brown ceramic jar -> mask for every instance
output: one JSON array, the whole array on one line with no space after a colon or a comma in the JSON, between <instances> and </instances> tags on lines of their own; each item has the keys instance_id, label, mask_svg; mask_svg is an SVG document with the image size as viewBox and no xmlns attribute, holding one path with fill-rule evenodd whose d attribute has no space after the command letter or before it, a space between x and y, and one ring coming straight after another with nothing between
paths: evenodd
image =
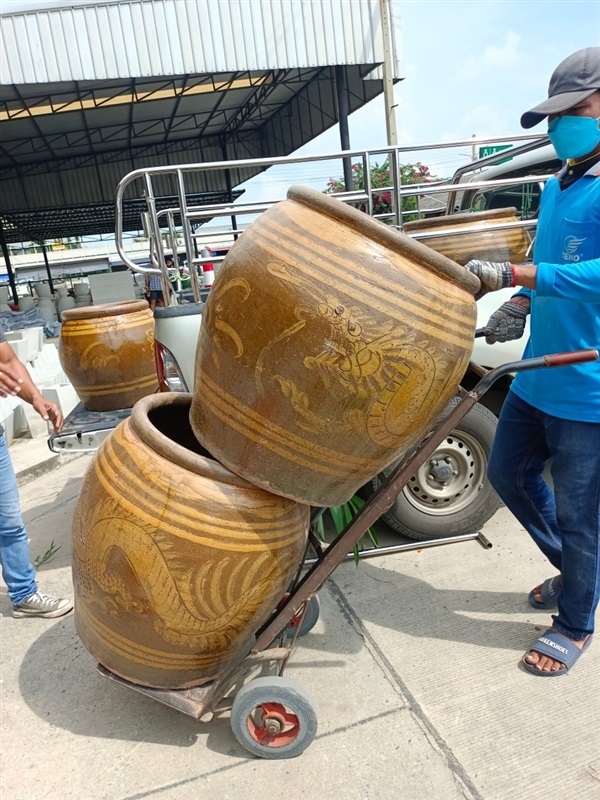
<instances>
[{"instance_id":1,"label":"brown ceramic jar","mask_svg":"<svg viewBox=\"0 0 600 800\"><path fill-rule=\"evenodd\" d=\"M473 259L498 262L522 263L525 259L532 240L525 228L499 229L500 225L518 221L516 208L512 207L475 212L468 212L407 222L403 227L406 234L433 234L422 239L421 243L462 265ZM465 230L462 234L444 235L458 229Z\"/></svg>"},{"instance_id":2,"label":"brown ceramic jar","mask_svg":"<svg viewBox=\"0 0 600 800\"><path fill-rule=\"evenodd\" d=\"M269 491L315 506L334 506L346 502L358 488L408 450L425 432L455 392L467 367L472 349L476 315L474 295L480 282L467 271L423 245L331 197L306 187L291 187L287 199L262 214L233 245L219 271L205 308L196 357L196 382L191 414L192 429L208 451L232 470Z\"/></svg>"},{"instance_id":3,"label":"brown ceramic jar","mask_svg":"<svg viewBox=\"0 0 600 800\"><path fill-rule=\"evenodd\" d=\"M74 387L86 409L93 411L107 411L132 407L137 400L158 390L158 381L154 357L154 323L153 316L145 300L133 300L72 309L63 311L58 348L62 368Z\"/></svg>"},{"instance_id":4,"label":"brown ceramic jar","mask_svg":"<svg viewBox=\"0 0 600 800\"><path fill-rule=\"evenodd\" d=\"M199 685L219 675L224 668L247 654L257 632L285 593L304 553L309 521L309 508L255 487L217 463L198 443L189 426L190 395L163 393L139 400L128 420L120 424L102 446L85 475L73 521L73 571L75 591L75 627L86 648L106 668L132 682L153 687L175 689Z\"/></svg>"}]
</instances>

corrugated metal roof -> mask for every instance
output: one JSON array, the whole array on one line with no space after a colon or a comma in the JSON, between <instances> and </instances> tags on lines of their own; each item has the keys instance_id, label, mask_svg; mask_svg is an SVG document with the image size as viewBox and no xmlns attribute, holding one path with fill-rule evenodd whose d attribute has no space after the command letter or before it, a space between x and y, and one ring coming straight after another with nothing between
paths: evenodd
<instances>
[{"instance_id":1,"label":"corrugated metal roof","mask_svg":"<svg viewBox=\"0 0 600 800\"><path fill-rule=\"evenodd\" d=\"M312 67L339 64L380 64L383 60L380 7L380 0L114 0L101 3L56 7L41 6L40 10L0 15L0 82L4 84L23 84L161 76ZM396 23L399 19L399 0L389 0L392 16ZM402 78L396 52L396 78Z\"/></svg>"},{"instance_id":2,"label":"corrugated metal roof","mask_svg":"<svg viewBox=\"0 0 600 800\"><path fill-rule=\"evenodd\" d=\"M287 155L339 121L336 89L341 69L350 113L381 93L380 66L384 59L379 0L106 0L100 3L89 0L40 0L37 11L0 14L0 221L10 242L31 226L30 237L53 228L55 236L67 235L75 217L60 214L61 208L109 206L120 178L132 169L155 165ZM194 193L230 191L261 170L249 167L195 175L188 189ZM162 177L155 188L159 195L172 195L177 189ZM399 0L388 0L398 43ZM102 230L100 215L89 214L84 218L92 233Z\"/></svg>"}]
</instances>

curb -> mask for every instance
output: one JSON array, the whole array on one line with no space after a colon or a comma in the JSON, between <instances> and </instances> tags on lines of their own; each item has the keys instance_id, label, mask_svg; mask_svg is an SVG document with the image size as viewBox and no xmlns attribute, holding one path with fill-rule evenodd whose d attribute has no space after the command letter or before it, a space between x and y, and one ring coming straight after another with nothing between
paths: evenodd
<instances>
[{"instance_id":1,"label":"curb","mask_svg":"<svg viewBox=\"0 0 600 800\"><path fill-rule=\"evenodd\" d=\"M56 454L44 460L16 472L17 485L20 486L29 482L71 461L86 455L85 452L66 455Z\"/></svg>"}]
</instances>

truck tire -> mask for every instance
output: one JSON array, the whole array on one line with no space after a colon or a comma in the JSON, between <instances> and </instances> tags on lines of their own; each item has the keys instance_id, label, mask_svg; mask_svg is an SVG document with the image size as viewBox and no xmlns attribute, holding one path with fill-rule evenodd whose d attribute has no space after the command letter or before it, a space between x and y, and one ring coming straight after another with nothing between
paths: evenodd
<instances>
[{"instance_id":1,"label":"truck tire","mask_svg":"<svg viewBox=\"0 0 600 800\"><path fill-rule=\"evenodd\" d=\"M411 479L382 518L391 528L411 539L422 540L442 538L479 530L501 506L501 502L487 478L487 465L498 419L482 404L476 404ZM395 465L391 465L372 481L372 489L380 488L380 478L389 474ZM448 412L459 403L459 398L453 398L447 407Z\"/></svg>"}]
</instances>

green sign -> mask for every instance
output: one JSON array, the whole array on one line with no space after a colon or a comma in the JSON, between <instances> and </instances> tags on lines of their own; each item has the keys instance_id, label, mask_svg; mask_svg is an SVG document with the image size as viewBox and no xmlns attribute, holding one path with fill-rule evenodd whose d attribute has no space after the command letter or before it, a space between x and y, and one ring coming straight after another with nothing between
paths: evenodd
<instances>
[{"instance_id":1,"label":"green sign","mask_svg":"<svg viewBox=\"0 0 600 800\"><path fill-rule=\"evenodd\" d=\"M479 148L479 158L481 159L492 155L503 150L510 149L513 145L497 145L495 146L485 146ZM512 157L510 157L496 162L497 165L510 161Z\"/></svg>"}]
</instances>

